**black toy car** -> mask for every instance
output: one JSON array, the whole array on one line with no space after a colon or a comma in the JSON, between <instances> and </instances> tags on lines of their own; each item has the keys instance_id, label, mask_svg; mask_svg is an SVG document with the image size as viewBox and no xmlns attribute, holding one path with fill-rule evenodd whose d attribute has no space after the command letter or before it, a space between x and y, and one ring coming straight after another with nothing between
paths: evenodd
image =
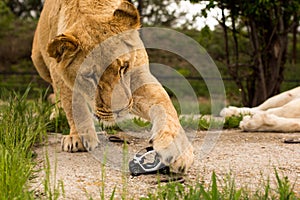
<instances>
[{"instance_id":1,"label":"black toy car","mask_svg":"<svg viewBox=\"0 0 300 200\"><path fill-rule=\"evenodd\" d=\"M137 176L143 174L150 174L157 173L157 172L165 174L169 173L169 167L165 165L161 162L157 153L153 148L154 147L147 147L147 148L140 150L129 163L129 169L130 173L134 176Z\"/></svg>"}]
</instances>

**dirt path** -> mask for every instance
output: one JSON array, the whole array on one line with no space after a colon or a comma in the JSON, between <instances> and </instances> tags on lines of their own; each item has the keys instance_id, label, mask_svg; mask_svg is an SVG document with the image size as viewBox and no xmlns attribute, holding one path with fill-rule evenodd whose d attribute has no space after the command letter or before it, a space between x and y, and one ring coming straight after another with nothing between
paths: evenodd
<instances>
[{"instance_id":1,"label":"dirt path","mask_svg":"<svg viewBox=\"0 0 300 200\"><path fill-rule=\"evenodd\" d=\"M196 152L196 160L192 168L184 178L186 183L192 183L199 180L209 183L214 170L220 180L225 179L230 172L238 187L241 186L246 187L250 190L254 190L260 187L263 181L270 177L271 184L274 184L275 180L274 166L278 169L280 175L283 174L288 177L292 184L295 183L295 191L300 198L300 144L287 144L282 142L286 139L293 138L300 138L300 133L294 133L285 134L279 133L247 133L236 130L231 130L227 131L222 131L217 141L210 144L213 149L208 153L203 153L203 141L208 132L188 132L189 137L193 142ZM93 153L68 153L60 151L60 135L49 135L49 144L45 146L41 146L36 149L38 155L39 167L43 167L46 152L48 152L50 162L52 170L52 182L55 167L56 165L56 181L63 181L65 193L65 197L61 197L61 199L87 199L92 196L95 199L100 199L101 190L104 188L106 199L112 194L113 189L116 187L115 199L120 199L122 195L126 197L137 199L142 196L146 196L149 191L155 191L158 179L156 175L150 175L133 177L126 172L122 174L123 152L123 145L115 143L109 142L105 136L100 133L99 137L103 145ZM139 149L145 146L147 141L148 133L130 133L131 137L131 144L128 145L128 153L129 159ZM37 181L33 186L38 198L43 198L43 185L41 183L45 174L42 170ZM101 168L101 160L105 157L107 163L105 168ZM104 184L103 185L101 172L105 172ZM103 156L104 151L110 156ZM162 179L167 178L162 175Z\"/></svg>"}]
</instances>

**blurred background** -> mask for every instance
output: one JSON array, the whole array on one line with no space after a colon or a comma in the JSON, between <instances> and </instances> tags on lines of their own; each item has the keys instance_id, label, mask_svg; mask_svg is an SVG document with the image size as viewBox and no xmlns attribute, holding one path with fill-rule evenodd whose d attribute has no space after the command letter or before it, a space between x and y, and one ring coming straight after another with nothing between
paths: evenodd
<instances>
[{"instance_id":1,"label":"blurred background","mask_svg":"<svg viewBox=\"0 0 300 200\"><path fill-rule=\"evenodd\" d=\"M183 33L197 41L209 54L215 62L222 76L225 85L228 104L243 106L256 106L269 97L281 92L300 85L300 47L299 38L300 4L299 0L264 0L242 1L232 0L200 1L194 0L189 1L173 0L131 0L141 14L141 20L144 27L167 27ZM40 0L0 0L0 87L23 92L31 83L31 87L46 89L50 86L39 77L30 59L33 34L44 2ZM198 97L203 115L209 112L209 94L200 74L185 60L177 55L162 50L148 49L150 62L160 63L174 68L189 81ZM166 89L173 98L176 105L176 99L170 90Z\"/></svg>"}]
</instances>

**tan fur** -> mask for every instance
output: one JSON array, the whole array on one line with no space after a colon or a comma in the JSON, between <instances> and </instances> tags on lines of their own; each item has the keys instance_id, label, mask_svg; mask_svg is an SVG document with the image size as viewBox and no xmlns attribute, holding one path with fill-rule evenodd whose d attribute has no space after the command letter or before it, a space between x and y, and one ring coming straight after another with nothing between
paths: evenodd
<instances>
[{"instance_id":1,"label":"tan fur","mask_svg":"<svg viewBox=\"0 0 300 200\"><path fill-rule=\"evenodd\" d=\"M268 99L263 103L257 107L251 108L243 107L245 108L239 108L231 106L222 110L220 114L225 117L242 114L246 115L240 123L240 128L245 131L263 131L286 132L300 132L300 86L277 95Z\"/></svg>"},{"instance_id":2,"label":"tan fur","mask_svg":"<svg viewBox=\"0 0 300 200\"><path fill-rule=\"evenodd\" d=\"M166 92L149 71L148 57L137 32L140 25L138 11L134 6L126 1L118 0L46 0L35 34L32 51L32 60L41 77L52 84L55 92L66 114L70 127L70 134L62 139L62 150L72 152L87 150L92 150L98 145L98 141L93 122L86 101L95 108L95 112L101 120L111 123L130 112L151 121L153 125L151 142L165 164L170 165L174 172L184 172L190 167L194 159L193 148L187 138L180 124L175 110ZM95 48L100 48L101 58L92 52ZM121 55L110 60L113 55L119 55L120 51ZM116 39L110 41L112 37ZM103 75L98 78L98 74Z\"/></svg>"}]
</instances>

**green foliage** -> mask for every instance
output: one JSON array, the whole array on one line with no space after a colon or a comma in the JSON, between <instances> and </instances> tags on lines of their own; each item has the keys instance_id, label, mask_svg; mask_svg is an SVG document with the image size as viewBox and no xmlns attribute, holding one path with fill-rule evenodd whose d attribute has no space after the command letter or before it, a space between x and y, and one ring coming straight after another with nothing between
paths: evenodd
<instances>
[{"instance_id":1,"label":"green foliage","mask_svg":"<svg viewBox=\"0 0 300 200\"><path fill-rule=\"evenodd\" d=\"M193 116L188 117L184 116L179 118L180 122L180 123L184 129L190 129L197 130L199 126L199 120L194 118Z\"/></svg>"},{"instance_id":2,"label":"green foliage","mask_svg":"<svg viewBox=\"0 0 300 200\"><path fill-rule=\"evenodd\" d=\"M222 126L226 129L234 128L238 128L240 123L242 120L243 119L243 115L240 114L239 116L235 116L225 117L225 119L224 126Z\"/></svg>"},{"instance_id":3,"label":"green foliage","mask_svg":"<svg viewBox=\"0 0 300 200\"><path fill-rule=\"evenodd\" d=\"M97 125L96 123L96 130L103 130L107 132L109 134L115 134L120 131L132 131L137 132L145 130L150 130L151 128L151 123L140 118L134 117L135 118L131 119L124 120L115 124L115 125L110 126L106 126L102 123L100 121Z\"/></svg>"},{"instance_id":4,"label":"green foliage","mask_svg":"<svg viewBox=\"0 0 300 200\"><path fill-rule=\"evenodd\" d=\"M212 117L202 116L199 118L194 118L193 116L189 117L186 117L184 116L180 118L180 122L182 126L184 129L201 130L209 130L220 129L222 128L227 129L238 128L240 122L243 118L242 114L238 116L225 117L225 122L217 118Z\"/></svg>"},{"instance_id":5,"label":"green foliage","mask_svg":"<svg viewBox=\"0 0 300 200\"><path fill-rule=\"evenodd\" d=\"M277 199L284 200L292 200L297 199L294 192L293 193L294 186L291 186L290 182L286 176L285 176L282 178L280 177L276 168L275 169L275 174L277 182L277 192L279 196L279 198Z\"/></svg>"},{"instance_id":6,"label":"green foliage","mask_svg":"<svg viewBox=\"0 0 300 200\"><path fill-rule=\"evenodd\" d=\"M57 164L57 162L54 163L54 172L51 171L51 166L47 150L46 149L45 157L44 170L45 174L45 178L43 182L44 189L45 195L49 200L56 200L60 198L58 197L64 196L65 191L64 190L64 185L63 181L59 180L57 184L56 182ZM51 179L51 177L54 177L54 180Z\"/></svg>"},{"instance_id":7,"label":"green foliage","mask_svg":"<svg viewBox=\"0 0 300 200\"><path fill-rule=\"evenodd\" d=\"M136 118L136 116L133 120L134 123L140 127L144 128L148 127L149 129L150 123L151 122L143 120L140 118Z\"/></svg>"},{"instance_id":8,"label":"green foliage","mask_svg":"<svg viewBox=\"0 0 300 200\"><path fill-rule=\"evenodd\" d=\"M202 115L202 116L198 118L193 116L183 116L179 118L180 123L184 129L189 130L189 129L194 130L213 130L225 128L225 129L238 128L239 126L240 121L242 120L243 116L237 116L227 117L224 122L218 118L210 117ZM143 120L139 118L135 118L133 119L129 119L121 122L113 126L106 127L101 124L100 125L100 130L104 130L109 134L115 134L119 131L132 131L137 132L145 130L150 130L151 128L151 123L147 121Z\"/></svg>"},{"instance_id":9,"label":"green foliage","mask_svg":"<svg viewBox=\"0 0 300 200\"><path fill-rule=\"evenodd\" d=\"M33 194L28 189L27 181L33 176L35 163L32 161L34 154L31 150L32 145L46 134L46 128L44 118L42 117L44 109L43 105L28 100L28 96L30 89L29 87L23 95L6 91L1 91L1 98L3 102L0 108L0 116L1 120L0 127L0 184L1 191L0 194L0 199L33 199Z\"/></svg>"},{"instance_id":10,"label":"green foliage","mask_svg":"<svg viewBox=\"0 0 300 200\"><path fill-rule=\"evenodd\" d=\"M244 199L248 199L247 197L249 196L245 191L243 188L237 188L234 178L233 178L231 173L227 174L223 181L224 183L222 189L222 198L224 199L235 200Z\"/></svg>"},{"instance_id":11,"label":"green foliage","mask_svg":"<svg viewBox=\"0 0 300 200\"><path fill-rule=\"evenodd\" d=\"M187 116L183 116L181 117L180 118L180 122L182 126L184 129L201 130L215 129L222 126L222 122L215 120L212 118L208 118L204 116L202 116L198 118L196 118L192 116L186 117Z\"/></svg>"},{"instance_id":12,"label":"green foliage","mask_svg":"<svg viewBox=\"0 0 300 200\"><path fill-rule=\"evenodd\" d=\"M39 0L3 0L4 3L9 7L11 11L16 17L21 18L38 18L40 14L40 12L43 6L43 2L45 1Z\"/></svg>"},{"instance_id":13,"label":"green foliage","mask_svg":"<svg viewBox=\"0 0 300 200\"><path fill-rule=\"evenodd\" d=\"M35 176L36 169L34 168L36 164L34 158L35 154L32 150L32 146L36 143L46 138L47 128L49 128L49 115L52 107L45 101L47 93L47 91L35 90L28 86L25 92L21 94L17 92L1 89L0 94L0 99L4 101L0 103L0 116L1 120L0 129L0 186L1 190L0 195L0 199L34 199L35 194L29 190L28 181L34 178ZM62 181L58 181L58 184L53 184L51 179L52 175L50 168L50 161L46 152L46 161L44 165L45 177L43 182L44 186L45 194L49 199L56 199L64 193L64 186ZM34 96L35 100L30 99L30 96Z\"/></svg>"},{"instance_id":14,"label":"green foliage","mask_svg":"<svg viewBox=\"0 0 300 200\"><path fill-rule=\"evenodd\" d=\"M191 72L190 71L190 70L182 68L181 68L177 70L177 72L184 76L189 76Z\"/></svg>"},{"instance_id":15,"label":"green foliage","mask_svg":"<svg viewBox=\"0 0 300 200\"><path fill-rule=\"evenodd\" d=\"M166 199L179 200L183 199L190 200L196 200L200 199L207 200L212 200L225 199L224 197L228 195L227 193L230 192L229 196L235 197L237 198L230 198L233 199L238 199L241 195L241 190L224 191L223 189L218 186L217 181L217 177L215 173L216 172L213 172L211 178L211 183L209 187L205 187L202 182L197 182L194 186L190 185L184 185L180 183L175 182L171 182L166 185L163 186L159 185L157 193L153 194L149 193L147 197L143 198L140 199L143 200L168 200Z\"/></svg>"},{"instance_id":16,"label":"green foliage","mask_svg":"<svg viewBox=\"0 0 300 200\"><path fill-rule=\"evenodd\" d=\"M35 85L38 86L44 85L44 89L48 85L44 83L40 77L33 77L33 74L36 73L30 57L31 53L32 40L36 23L32 21L21 20L14 17L8 22L8 28L0 24L0 73L4 72L9 74L0 74L0 87L6 87L11 90L19 90L23 93L26 89L28 84L31 82ZM5 19L0 16L0 20ZM0 4L2 4L1 0Z\"/></svg>"},{"instance_id":17,"label":"green foliage","mask_svg":"<svg viewBox=\"0 0 300 200\"><path fill-rule=\"evenodd\" d=\"M66 134L69 134L70 130L69 125L67 120L66 115L62 108L59 108L54 105L56 107L51 111L54 112L56 117L55 116L52 120L51 118L47 124L47 131L50 132Z\"/></svg>"},{"instance_id":18,"label":"green foliage","mask_svg":"<svg viewBox=\"0 0 300 200\"><path fill-rule=\"evenodd\" d=\"M298 199L293 191L293 187L291 187L289 182L286 177L281 178L275 168L275 173L277 184L277 188L271 188L269 180L263 188L257 188L255 192L251 192L244 188L237 188L234 178L229 173L223 181L219 181L217 175L213 171L211 178L211 183L207 186L203 183L199 181L193 185L187 184L183 184L175 182L170 182L165 185L159 185L157 191L154 193L150 193L145 197L139 198L142 200L183 200L181 199L190 200L199 200L197 199L206 200L247 200L252 199L267 200L271 199L290 200L294 200Z\"/></svg>"},{"instance_id":19,"label":"green foliage","mask_svg":"<svg viewBox=\"0 0 300 200\"><path fill-rule=\"evenodd\" d=\"M0 37L2 36L2 32L8 29L11 29L11 24L14 19L14 15L13 14L3 1L0 1Z\"/></svg>"},{"instance_id":20,"label":"green foliage","mask_svg":"<svg viewBox=\"0 0 300 200\"><path fill-rule=\"evenodd\" d=\"M204 16L213 8L218 8L224 11L219 23L223 31L223 36L224 46L222 49L224 57L220 58L227 67L228 72L235 82L241 93L243 104L246 106L255 106L263 102L269 97L278 93L283 79L283 73L285 66L287 54L288 38L288 33L291 33L295 24L293 21L295 17L299 16L300 4L298 0L285 1L275 0L256 0L249 2L239 2L231 0L212 0L208 1L196 0L191 0L191 2L196 3L200 2L205 3L206 7L202 11ZM215 59L218 57L212 55ZM229 21L232 23L227 23Z\"/></svg>"},{"instance_id":21,"label":"green foliage","mask_svg":"<svg viewBox=\"0 0 300 200\"><path fill-rule=\"evenodd\" d=\"M200 117L198 125L198 130L210 130L221 129L223 126L223 122L219 120L212 117L208 118L203 116L201 117Z\"/></svg>"}]
</instances>

